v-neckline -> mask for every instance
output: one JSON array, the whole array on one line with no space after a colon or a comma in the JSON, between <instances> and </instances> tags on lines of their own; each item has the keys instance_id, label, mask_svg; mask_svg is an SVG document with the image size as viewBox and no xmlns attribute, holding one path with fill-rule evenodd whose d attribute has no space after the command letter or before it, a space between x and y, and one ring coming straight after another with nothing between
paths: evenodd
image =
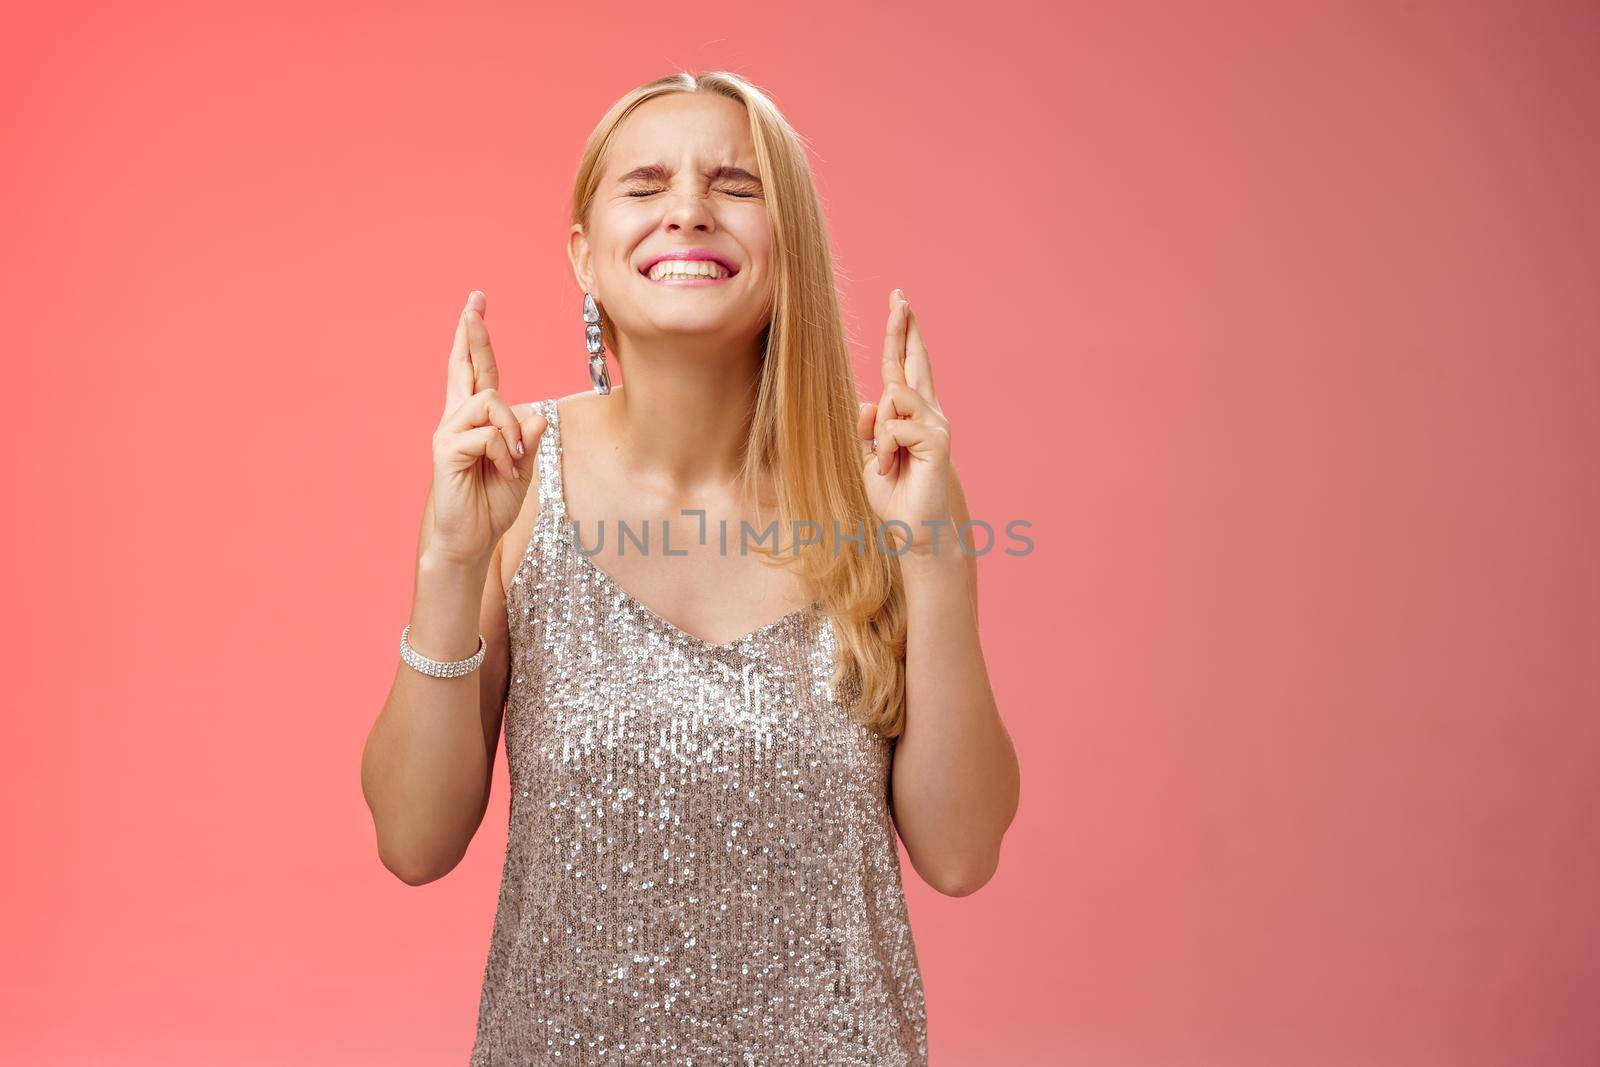
<instances>
[{"instance_id":1,"label":"v-neckline","mask_svg":"<svg viewBox=\"0 0 1600 1067\"><path fill-rule=\"evenodd\" d=\"M650 607L626 589L608 572L581 550L573 533L567 510L563 464L564 444L561 431L561 405L564 398L550 400L550 441L553 452L553 479L558 513L556 517L559 540L582 567L618 600L663 631L704 651L727 652L803 618L820 608L820 602L814 601L728 641L714 642L693 634Z\"/></svg>"}]
</instances>

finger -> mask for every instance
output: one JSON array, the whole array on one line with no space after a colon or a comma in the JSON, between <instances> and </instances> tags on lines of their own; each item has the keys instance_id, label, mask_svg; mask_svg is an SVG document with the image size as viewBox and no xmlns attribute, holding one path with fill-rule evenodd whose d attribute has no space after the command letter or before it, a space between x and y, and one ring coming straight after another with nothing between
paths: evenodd
<instances>
[{"instance_id":1,"label":"finger","mask_svg":"<svg viewBox=\"0 0 1600 1067\"><path fill-rule=\"evenodd\" d=\"M895 441L883 432L885 425L892 420L911 417L920 418L926 414L927 405L920 395L903 383L890 382L885 384L884 391L878 403L873 434L879 459L879 473L887 475L892 468L897 448Z\"/></svg>"},{"instance_id":2,"label":"finger","mask_svg":"<svg viewBox=\"0 0 1600 1067\"><path fill-rule=\"evenodd\" d=\"M503 437L507 453L522 459L529 450L522 439L520 422L498 391L491 388L474 393L455 410L447 416L442 428L449 432L463 432L488 424L493 425Z\"/></svg>"},{"instance_id":3,"label":"finger","mask_svg":"<svg viewBox=\"0 0 1600 1067\"><path fill-rule=\"evenodd\" d=\"M466 329L474 372L474 391L499 388L498 368L484 318L486 299L482 293L475 291L466 316Z\"/></svg>"},{"instance_id":4,"label":"finger","mask_svg":"<svg viewBox=\"0 0 1600 1067\"><path fill-rule=\"evenodd\" d=\"M919 420L908 418L898 418L884 424L879 442L880 452L884 447L885 440L892 442L896 449L897 456L901 453L926 459L937 459L946 447L947 436L942 429Z\"/></svg>"},{"instance_id":5,"label":"finger","mask_svg":"<svg viewBox=\"0 0 1600 1067\"><path fill-rule=\"evenodd\" d=\"M516 459L517 466L525 478L531 479L536 461L538 445L547 426L547 419L530 403L512 408L515 414L520 407L529 409L521 415L519 422L521 439L525 447L525 454Z\"/></svg>"},{"instance_id":6,"label":"finger","mask_svg":"<svg viewBox=\"0 0 1600 1067\"><path fill-rule=\"evenodd\" d=\"M466 330L467 312L471 305L473 294L469 294L468 303L459 316L447 367L447 387L444 411L446 415L457 408L473 392L474 376Z\"/></svg>"},{"instance_id":7,"label":"finger","mask_svg":"<svg viewBox=\"0 0 1600 1067\"><path fill-rule=\"evenodd\" d=\"M908 325L905 366L905 382L925 399L931 402L935 400L934 382L929 356L918 325L918 315L907 304Z\"/></svg>"},{"instance_id":8,"label":"finger","mask_svg":"<svg viewBox=\"0 0 1600 1067\"><path fill-rule=\"evenodd\" d=\"M933 407L919 392L907 384L899 383L887 383L884 388L878 407L891 406L894 413L889 417L910 417L923 418L933 414Z\"/></svg>"},{"instance_id":9,"label":"finger","mask_svg":"<svg viewBox=\"0 0 1600 1067\"><path fill-rule=\"evenodd\" d=\"M883 424L879 431L878 449L880 453L891 452L893 459L890 469L885 472L886 476L893 476L899 465L908 459L910 448L921 441L916 424L906 419L893 419Z\"/></svg>"},{"instance_id":10,"label":"finger","mask_svg":"<svg viewBox=\"0 0 1600 1067\"><path fill-rule=\"evenodd\" d=\"M872 402L861 402L858 411L858 420L856 430L857 439L861 446L863 463L872 454L873 448L874 428L876 421L878 405Z\"/></svg>"},{"instance_id":11,"label":"finger","mask_svg":"<svg viewBox=\"0 0 1600 1067\"><path fill-rule=\"evenodd\" d=\"M878 474L887 475L891 470L894 458L895 447L886 430L886 423L904 413L897 412L890 389L895 383L886 383L884 394L876 406L873 431L873 448L878 460Z\"/></svg>"},{"instance_id":12,"label":"finger","mask_svg":"<svg viewBox=\"0 0 1600 1067\"><path fill-rule=\"evenodd\" d=\"M502 476L513 481L521 480L520 470L512 461L501 432L494 425L484 425L450 433L447 440L447 447L456 459L457 469L464 469L481 457L489 460Z\"/></svg>"},{"instance_id":13,"label":"finger","mask_svg":"<svg viewBox=\"0 0 1600 1067\"><path fill-rule=\"evenodd\" d=\"M878 421L874 427L873 458L876 462L877 473L882 477L893 477L897 469L900 458L900 449L893 432L894 420Z\"/></svg>"},{"instance_id":14,"label":"finger","mask_svg":"<svg viewBox=\"0 0 1600 1067\"><path fill-rule=\"evenodd\" d=\"M885 383L905 381L904 364L906 349L906 303L897 288L890 294L890 310L887 322L882 361L882 379Z\"/></svg>"}]
</instances>

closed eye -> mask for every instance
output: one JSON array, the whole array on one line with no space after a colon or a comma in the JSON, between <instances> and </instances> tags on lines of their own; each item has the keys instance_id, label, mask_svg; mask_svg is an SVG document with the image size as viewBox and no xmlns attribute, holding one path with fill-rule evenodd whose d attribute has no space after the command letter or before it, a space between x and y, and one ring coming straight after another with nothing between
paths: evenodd
<instances>
[{"instance_id":1,"label":"closed eye","mask_svg":"<svg viewBox=\"0 0 1600 1067\"><path fill-rule=\"evenodd\" d=\"M626 194L629 197L643 197L653 195L662 190L641 190L639 191L631 191ZM729 195L740 198L756 198L757 194L737 192L732 190L721 190Z\"/></svg>"}]
</instances>

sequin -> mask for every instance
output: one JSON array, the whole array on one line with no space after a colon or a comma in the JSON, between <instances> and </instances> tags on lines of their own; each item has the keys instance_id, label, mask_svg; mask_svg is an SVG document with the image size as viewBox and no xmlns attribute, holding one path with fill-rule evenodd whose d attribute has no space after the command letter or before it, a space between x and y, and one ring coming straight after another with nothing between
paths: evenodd
<instances>
[{"instance_id":1,"label":"sequin","mask_svg":"<svg viewBox=\"0 0 1600 1067\"><path fill-rule=\"evenodd\" d=\"M812 606L733 641L710 644L672 625L625 592L575 546L562 494L559 407L553 398L539 404L549 423L536 455L543 506L507 595L512 679L504 719L511 797L508 839L470 1065L493 1065L926 1065L927 1041L923 985L908 916L886 790L893 743L848 718L846 696L828 685L838 639L828 618Z\"/></svg>"}]
</instances>

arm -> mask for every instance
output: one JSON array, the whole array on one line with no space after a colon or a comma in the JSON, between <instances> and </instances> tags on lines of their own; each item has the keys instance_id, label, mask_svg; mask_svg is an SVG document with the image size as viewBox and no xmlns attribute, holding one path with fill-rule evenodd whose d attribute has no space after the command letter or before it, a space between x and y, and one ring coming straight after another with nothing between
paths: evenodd
<instances>
[{"instance_id":1,"label":"arm","mask_svg":"<svg viewBox=\"0 0 1600 1067\"><path fill-rule=\"evenodd\" d=\"M432 438L434 473L424 509L417 556L409 642L421 656L450 662L472 656L482 633L486 653L478 669L457 678L435 678L412 669L397 656L392 686L362 752L361 786L373 818L380 860L407 884L418 885L440 878L460 862L487 809L509 674L505 587L501 569L506 538L537 516L540 506L534 457L546 420L529 404L513 410L499 393L498 367L483 319L485 294L474 289L459 318L447 363L445 412Z\"/></svg>"},{"instance_id":2,"label":"arm","mask_svg":"<svg viewBox=\"0 0 1600 1067\"><path fill-rule=\"evenodd\" d=\"M970 513L961 484L952 460L947 469L951 508L952 534L958 537L962 528L970 519ZM969 590L975 618L978 610L978 593L977 554L975 545L967 550L970 554L965 554Z\"/></svg>"},{"instance_id":3,"label":"arm","mask_svg":"<svg viewBox=\"0 0 1600 1067\"><path fill-rule=\"evenodd\" d=\"M908 607L906 728L895 746L891 788L897 829L921 878L947 895L962 896L981 888L997 870L1001 841L1018 808L1021 779L1015 749L1000 717L985 666L977 623L976 558L953 548L949 532L944 532L939 553L907 553L901 560ZM952 466L951 518L957 531L970 517Z\"/></svg>"},{"instance_id":4,"label":"arm","mask_svg":"<svg viewBox=\"0 0 1600 1067\"><path fill-rule=\"evenodd\" d=\"M485 639L485 658L478 670L459 678L434 678L419 673L397 660L392 687L362 751L362 790L373 817L379 854L384 865L405 883L417 886L444 876L460 862L487 809L508 681L508 637L500 566L503 543L498 541L490 559L483 567L464 568L436 563L424 553L418 559L409 640L421 655L440 660L462 659L475 652L480 631Z\"/></svg>"},{"instance_id":5,"label":"arm","mask_svg":"<svg viewBox=\"0 0 1600 1067\"><path fill-rule=\"evenodd\" d=\"M897 289L891 296L883 364L884 391L877 404L863 404L857 432L863 443L864 476L869 499L880 518L903 522L912 535L898 555L907 608L905 724L894 750L889 786L896 827L916 870L930 885L951 896L967 895L986 883L997 868L1002 838L1018 810L1020 777L1015 749L1000 718L985 666L978 630L976 558L960 549L956 534L971 516L950 456L950 425L938 404L927 350L907 302Z\"/></svg>"}]
</instances>

